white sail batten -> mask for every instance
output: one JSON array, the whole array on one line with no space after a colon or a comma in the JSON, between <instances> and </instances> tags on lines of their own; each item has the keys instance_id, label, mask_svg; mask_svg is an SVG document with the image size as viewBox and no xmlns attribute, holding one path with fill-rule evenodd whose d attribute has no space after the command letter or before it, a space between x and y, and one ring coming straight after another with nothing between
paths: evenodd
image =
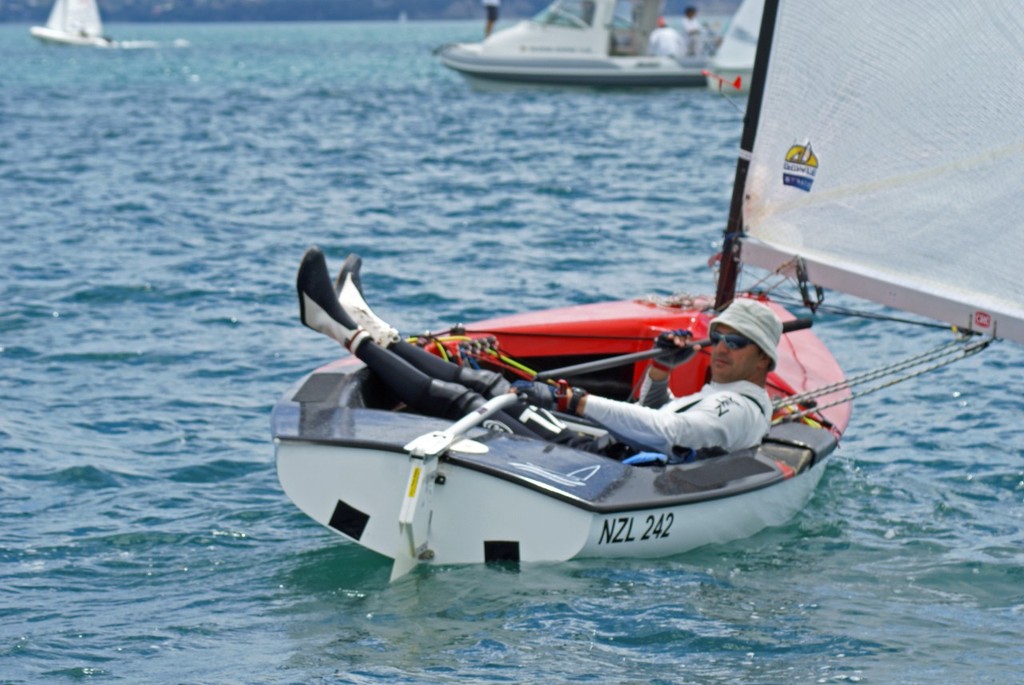
<instances>
[{"instance_id":1,"label":"white sail batten","mask_svg":"<svg viewBox=\"0 0 1024 685\"><path fill-rule=\"evenodd\" d=\"M772 270L795 258L803 259L811 282L981 332L1024 343L1024 128L1020 126L1024 103L1024 18L1018 0L910 0L898 3L870 0L843 7L809 0L780 2L744 197L742 262Z\"/></svg>"}]
</instances>

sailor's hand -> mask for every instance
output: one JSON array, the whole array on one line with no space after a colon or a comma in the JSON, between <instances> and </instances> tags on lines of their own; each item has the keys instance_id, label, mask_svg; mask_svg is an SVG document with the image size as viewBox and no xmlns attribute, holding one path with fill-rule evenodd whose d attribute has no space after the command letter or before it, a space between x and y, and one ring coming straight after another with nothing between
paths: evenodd
<instances>
[{"instance_id":1,"label":"sailor's hand","mask_svg":"<svg viewBox=\"0 0 1024 685\"><path fill-rule=\"evenodd\" d=\"M555 408L557 403L556 394L557 387L554 385L542 382L523 380L518 380L512 383L512 392L514 392L528 403L543 409L551 410Z\"/></svg>"},{"instance_id":2,"label":"sailor's hand","mask_svg":"<svg viewBox=\"0 0 1024 685\"><path fill-rule=\"evenodd\" d=\"M677 329L669 331L664 331L655 338L655 346L670 349L674 347L679 347L687 344L693 337L692 332L687 329Z\"/></svg>"},{"instance_id":3,"label":"sailor's hand","mask_svg":"<svg viewBox=\"0 0 1024 685\"><path fill-rule=\"evenodd\" d=\"M696 353L696 348L690 345L693 338L692 333L686 329L678 329L663 332L655 338L655 347L665 349L667 353L655 358L654 364L665 369L671 369L689 360ZM675 352L668 353L671 350Z\"/></svg>"}]
</instances>

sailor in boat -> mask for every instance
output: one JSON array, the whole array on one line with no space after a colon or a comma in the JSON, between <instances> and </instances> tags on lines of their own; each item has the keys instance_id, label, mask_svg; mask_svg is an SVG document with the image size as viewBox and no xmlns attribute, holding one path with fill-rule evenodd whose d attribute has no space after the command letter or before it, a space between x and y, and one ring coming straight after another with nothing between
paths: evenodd
<instances>
[{"instance_id":1,"label":"sailor in boat","mask_svg":"<svg viewBox=\"0 0 1024 685\"><path fill-rule=\"evenodd\" d=\"M624 461L633 464L688 461L755 446L761 442L771 426L772 404L765 388L767 376L777 362L777 347L782 331L782 323L768 307L753 300L737 298L711 323L709 335L711 343L711 381L695 394L677 398L671 395L668 385L671 368L689 359L694 352L693 346L687 345L691 337L688 331L676 331L659 336L658 343L666 344L665 338L681 348L667 363L653 362L642 385L640 405L590 395L577 388L567 388L565 404L571 414L590 419L607 428L627 444L647 446L655 451L633 456Z\"/></svg>"},{"instance_id":2,"label":"sailor in boat","mask_svg":"<svg viewBox=\"0 0 1024 685\"><path fill-rule=\"evenodd\" d=\"M642 389L640 405L589 395L582 389L531 381L512 384L497 372L461 367L400 339L397 330L378 317L364 301L359 274L361 259L349 254L332 289L323 252L313 246L304 255L297 279L301 323L339 341L360 360L408 407L422 414L456 420L479 408L488 398L513 391L521 397L519 404L494 415L491 422L513 433L626 459L630 464L685 462L759 445L770 426L772 407L765 386L767 373L774 367L783 325L770 309L754 300L738 299L711 323L711 381L696 394L673 399L667 385L671 368L691 358L697 351L685 330L660 335L657 344L679 348L666 364L652 365ZM551 413L553 409L593 420L610 432L599 438L581 435ZM340 307L328 314L317 302L336 297ZM308 292L332 293L311 298Z\"/></svg>"},{"instance_id":3,"label":"sailor in boat","mask_svg":"<svg viewBox=\"0 0 1024 685\"><path fill-rule=\"evenodd\" d=\"M682 24L685 35L685 42L686 46L685 55L692 57L704 52L712 52L715 44L710 40L712 33L697 18L697 7L690 6L685 9Z\"/></svg>"},{"instance_id":4,"label":"sailor in boat","mask_svg":"<svg viewBox=\"0 0 1024 685\"><path fill-rule=\"evenodd\" d=\"M668 26L664 17L659 17L657 21L657 28L650 34L648 45L648 54L652 56L682 57L686 51L686 43L683 37L675 28Z\"/></svg>"}]
</instances>

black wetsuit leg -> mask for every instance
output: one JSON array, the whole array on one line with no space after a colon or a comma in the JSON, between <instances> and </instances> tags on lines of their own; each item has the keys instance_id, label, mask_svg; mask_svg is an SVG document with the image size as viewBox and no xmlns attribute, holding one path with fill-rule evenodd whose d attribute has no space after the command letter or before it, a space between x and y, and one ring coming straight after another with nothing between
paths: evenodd
<instances>
[{"instance_id":1,"label":"black wetsuit leg","mask_svg":"<svg viewBox=\"0 0 1024 685\"><path fill-rule=\"evenodd\" d=\"M401 401L419 413L456 420L480 406L486 401L484 397L466 387L430 376L390 351L369 340L357 347L356 354Z\"/></svg>"},{"instance_id":2,"label":"black wetsuit leg","mask_svg":"<svg viewBox=\"0 0 1024 685\"><path fill-rule=\"evenodd\" d=\"M388 349L431 377L441 380L458 383L472 389L488 398L490 398L506 393L511 387L509 382L497 372L488 370L467 368L444 360L415 345L402 341L388 345Z\"/></svg>"},{"instance_id":3,"label":"black wetsuit leg","mask_svg":"<svg viewBox=\"0 0 1024 685\"><path fill-rule=\"evenodd\" d=\"M399 399L415 411L427 415L456 421L484 404L486 399L483 395L457 382L432 377L392 351L394 344L385 349L368 340L357 348L356 354L395 394ZM563 443L572 432L549 413L518 400L505 411L496 412L486 423L494 428L523 436ZM425 355L433 357L443 366L443 376L450 378L447 367L460 368L419 349Z\"/></svg>"}]
</instances>

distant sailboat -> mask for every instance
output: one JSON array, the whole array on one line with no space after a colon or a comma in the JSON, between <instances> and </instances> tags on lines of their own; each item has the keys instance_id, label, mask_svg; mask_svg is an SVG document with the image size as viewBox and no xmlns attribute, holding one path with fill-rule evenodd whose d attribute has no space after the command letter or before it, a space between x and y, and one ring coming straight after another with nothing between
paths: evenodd
<instances>
[{"instance_id":1,"label":"distant sailboat","mask_svg":"<svg viewBox=\"0 0 1024 685\"><path fill-rule=\"evenodd\" d=\"M725 33L721 44L709 64L707 78L708 87L713 90L719 90L725 86L732 86L733 89L746 92L750 84L764 5L764 0L743 0L733 17Z\"/></svg>"},{"instance_id":2,"label":"distant sailboat","mask_svg":"<svg viewBox=\"0 0 1024 685\"><path fill-rule=\"evenodd\" d=\"M30 35L46 43L99 47L112 47L116 45L112 40L104 36L102 24L96 0L56 0L45 27L35 26L30 29Z\"/></svg>"}]
</instances>

